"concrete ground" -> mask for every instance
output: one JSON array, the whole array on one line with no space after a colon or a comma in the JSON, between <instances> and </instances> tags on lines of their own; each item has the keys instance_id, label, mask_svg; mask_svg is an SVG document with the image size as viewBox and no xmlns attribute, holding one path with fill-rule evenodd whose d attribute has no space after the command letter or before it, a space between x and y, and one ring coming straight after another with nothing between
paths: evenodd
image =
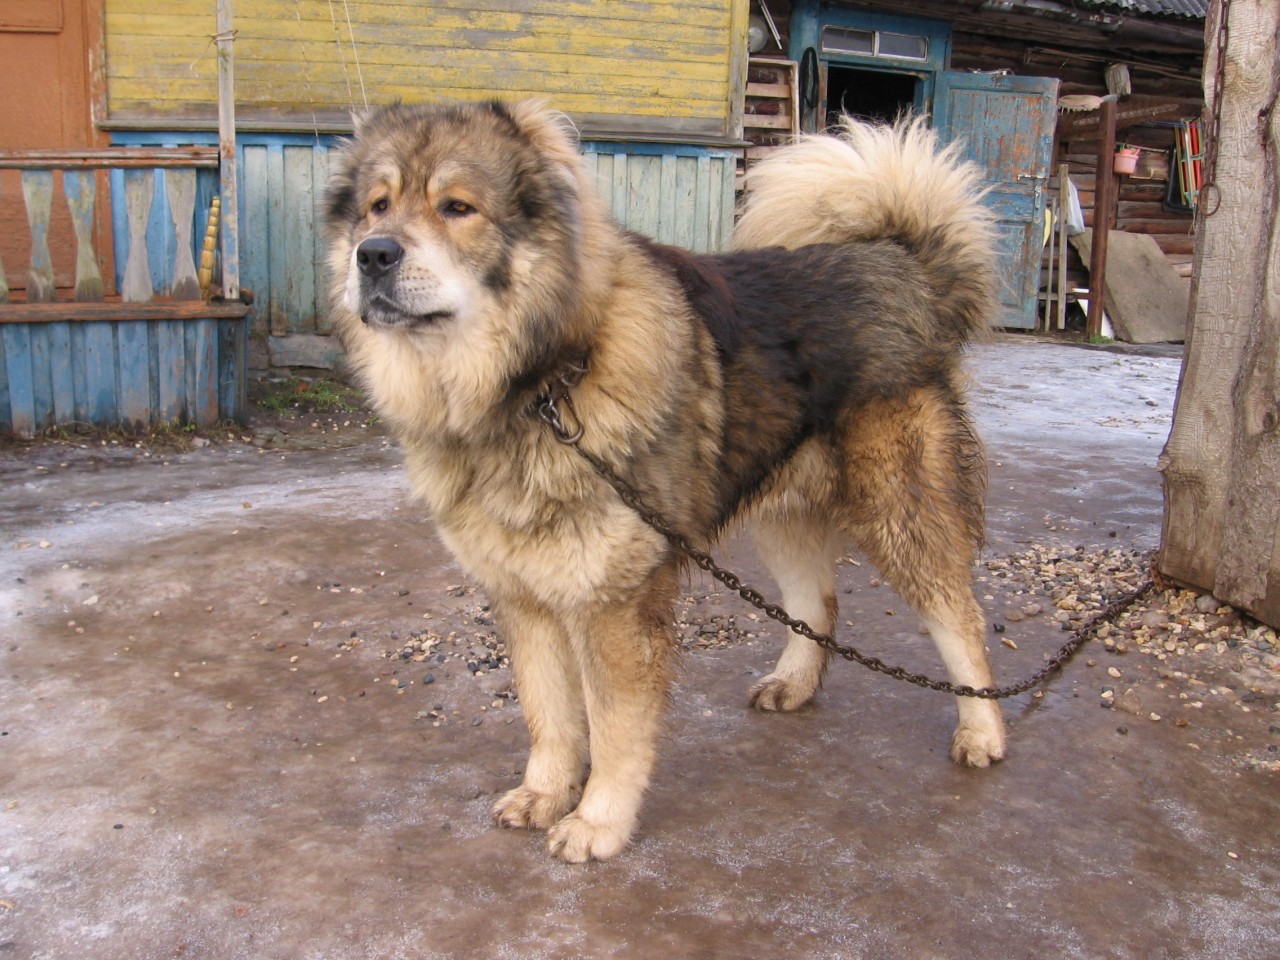
<instances>
[{"instance_id":1,"label":"concrete ground","mask_svg":"<svg viewBox=\"0 0 1280 960\"><path fill-rule=\"evenodd\" d=\"M541 836L492 828L488 805L519 778L528 740L482 597L451 562L407 498L397 450L375 432L355 425L343 432L274 434L269 449L224 440L181 455L124 446L9 448L0 455L0 960L10 958L638 958L1275 958L1280 934L1280 776L1266 760L1280 742L1277 696L1240 648L1189 656L1184 664L1092 645L1043 692L1006 703L1011 755L990 771L958 769L945 756L955 713L951 700L837 662L816 704L791 716L761 715L746 709L746 690L781 650L781 630L755 623L740 602L695 579L681 608L686 652L657 772L634 847L612 862L570 867L547 857ZM989 560L1064 546L1149 548L1158 543L1161 497L1155 462L1168 431L1179 360L1006 339L974 351L975 406L992 461ZM917 670L939 670L929 640L868 566L841 567L846 640ZM992 637L992 659L1004 681L1030 674L1065 636L1051 615L1006 617L1029 598L980 566L979 597L1017 649ZM1136 686L1160 721L1099 707L1106 683ZM733 541L720 553L764 583L749 546Z\"/></svg>"}]
</instances>

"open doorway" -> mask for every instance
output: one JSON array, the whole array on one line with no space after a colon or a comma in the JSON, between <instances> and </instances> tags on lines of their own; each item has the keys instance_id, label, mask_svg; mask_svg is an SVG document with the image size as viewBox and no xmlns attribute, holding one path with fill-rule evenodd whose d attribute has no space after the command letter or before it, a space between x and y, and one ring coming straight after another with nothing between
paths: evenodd
<instances>
[{"instance_id":1,"label":"open doorway","mask_svg":"<svg viewBox=\"0 0 1280 960\"><path fill-rule=\"evenodd\" d=\"M916 102L917 76L907 74L859 69L830 63L828 67L827 86L827 126L833 125L840 112L864 119L892 122L901 114L912 110Z\"/></svg>"}]
</instances>

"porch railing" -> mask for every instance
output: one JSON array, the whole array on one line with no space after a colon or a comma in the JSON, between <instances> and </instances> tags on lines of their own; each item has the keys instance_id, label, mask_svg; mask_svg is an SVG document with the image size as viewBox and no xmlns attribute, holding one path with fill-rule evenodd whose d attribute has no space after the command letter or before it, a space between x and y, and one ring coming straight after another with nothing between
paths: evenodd
<instances>
[{"instance_id":1,"label":"porch railing","mask_svg":"<svg viewBox=\"0 0 1280 960\"><path fill-rule=\"evenodd\" d=\"M0 424L22 434L67 421L136 427L171 421L206 423L240 415L246 345L242 330L248 308L237 296L224 299L212 241L203 243L210 210L219 206L206 177L202 191L199 170L219 170L219 148L210 146L0 151L0 170L19 170L21 190L0 196L0 208L11 225L20 225L24 211L31 245L28 264L0 264ZM64 203L75 237L74 286L58 289L50 242L56 204ZM122 209L114 209L100 250L95 245L95 207L123 197ZM107 171L113 188L106 197L98 195L99 171ZM207 253L203 290L197 260ZM123 269L103 274L104 264L118 264L123 256ZM197 197L203 192L205 203L197 216ZM69 263L59 263L57 273L67 274ZM26 266L25 278L11 273Z\"/></svg>"}]
</instances>

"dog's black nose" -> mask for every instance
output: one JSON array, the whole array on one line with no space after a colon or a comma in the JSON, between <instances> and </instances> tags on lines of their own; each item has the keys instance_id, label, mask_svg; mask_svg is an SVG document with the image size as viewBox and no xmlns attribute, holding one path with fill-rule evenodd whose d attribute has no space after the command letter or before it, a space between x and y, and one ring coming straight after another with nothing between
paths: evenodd
<instances>
[{"instance_id":1,"label":"dog's black nose","mask_svg":"<svg viewBox=\"0 0 1280 960\"><path fill-rule=\"evenodd\" d=\"M378 236L364 240L358 247L356 253L356 261L361 272L371 279L377 279L393 269L402 258L404 251L398 242L388 237Z\"/></svg>"}]
</instances>

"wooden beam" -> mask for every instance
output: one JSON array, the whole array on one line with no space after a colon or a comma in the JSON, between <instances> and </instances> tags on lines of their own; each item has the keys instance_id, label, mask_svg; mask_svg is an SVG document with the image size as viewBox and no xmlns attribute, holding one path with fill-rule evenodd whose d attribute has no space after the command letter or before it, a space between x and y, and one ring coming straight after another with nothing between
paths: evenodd
<instances>
[{"instance_id":1,"label":"wooden beam","mask_svg":"<svg viewBox=\"0 0 1280 960\"><path fill-rule=\"evenodd\" d=\"M251 307L240 302L217 302L154 300L144 303L124 303L119 301L95 302L13 303L0 304L0 323L93 322L151 320L208 319L238 319L247 315Z\"/></svg>"},{"instance_id":2,"label":"wooden beam","mask_svg":"<svg viewBox=\"0 0 1280 960\"><path fill-rule=\"evenodd\" d=\"M0 150L0 169L37 170L64 169L122 169L188 167L215 168L219 166L219 153L216 147L187 146L166 148L134 147L103 148L78 150L42 149Z\"/></svg>"},{"instance_id":3,"label":"wooden beam","mask_svg":"<svg viewBox=\"0 0 1280 960\"><path fill-rule=\"evenodd\" d=\"M1101 335L1104 301L1107 243L1116 201L1116 187L1113 169L1113 158L1115 147L1115 126L1116 104L1114 97L1106 97L1100 107L1098 120L1099 128L1094 216L1089 273L1090 296L1086 327L1086 337L1093 338Z\"/></svg>"},{"instance_id":4,"label":"wooden beam","mask_svg":"<svg viewBox=\"0 0 1280 960\"><path fill-rule=\"evenodd\" d=\"M222 200L220 217L221 222L222 285L224 299L238 300L240 289L238 243L238 216L239 208L235 118L234 45L235 34L233 22L232 0L217 0L216 37L218 64L218 112L220 187Z\"/></svg>"}]
</instances>

